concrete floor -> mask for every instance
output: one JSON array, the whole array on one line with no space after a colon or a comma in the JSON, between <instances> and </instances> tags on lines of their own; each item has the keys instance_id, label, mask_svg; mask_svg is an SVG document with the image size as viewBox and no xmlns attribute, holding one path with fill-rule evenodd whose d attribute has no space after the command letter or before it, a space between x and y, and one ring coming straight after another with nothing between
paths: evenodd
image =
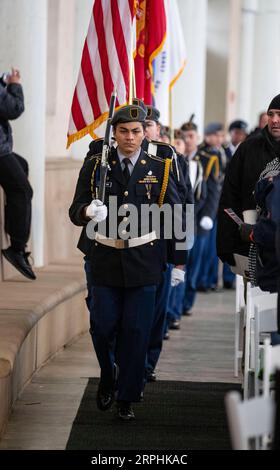
<instances>
[{"instance_id":1,"label":"concrete floor","mask_svg":"<svg viewBox=\"0 0 280 470\"><path fill-rule=\"evenodd\" d=\"M79 338L60 352L36 373L16 403L5 434L0 444L0 449L23 449L28 450L43 449L50 449L55 450L64 449L82 396L89 377L99 376L99 368L92 347L90 337L86 334ZM171 339L164 342L164 347L157 370L158 379L169 380L213 382L238 382L233 376L234 314L235 293L231 291L222 291L215 293L203 294L199 295L192 317L183 317L180 331L171 331Z\"/></svg>"}]
</instances>

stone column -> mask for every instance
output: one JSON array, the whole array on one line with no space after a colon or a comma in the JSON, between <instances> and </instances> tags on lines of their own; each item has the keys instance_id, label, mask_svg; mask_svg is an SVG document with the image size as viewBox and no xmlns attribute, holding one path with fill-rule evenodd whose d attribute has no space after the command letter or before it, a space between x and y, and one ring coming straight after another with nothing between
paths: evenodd
<instances>
[{"instance_id":1,"label":"stone column","mask_svg":"<svg viewBox=\"0 0 280 470\"><path fill-rule=\"evenodd\" d=\"M250 123L251 114L252 92L252 86L254 74L254 56L255 34L256 17L258 10L258 0L243 0L242 10L241 33L241 40L239 52L240 59L239 78L239 89L237 105L237 113L236 118L243 119Z\"/></svg>"},{"instance_id":2,"label":"stone column","mask_svg":"<svg viewBox=\"0 0 280 470\"><path fill-rule=\"evenodd\" d=\"M271 100L275 95L280 93L280 56L279 52L280 36L280 4L279 0L259 0L259 11L255 23L255 32L254 65L251 86L251 94L252 92L250 115L252 124L255 125L259 113L266 110Z\"/></svg>"},{"instance_id":3,"label":"stone column","mask_svg":"<svg viewBox=\"0 0 280 470\"><path fill-rule=\"evenodd\" d=\"M182 26L185 38L186 44L187 64L184 72L173 88L173 100L174 106L173 119L175 127L180 126L183 122L187 121L192 113L195 113L195 121L198 125L201 133L203 131L204 123L205 89L206 61L207 14L208 4L208 0L178 0L178 5L180 13Z\"/></svg>"},{"instance_id":4,"label":"stone column","mask_svg":"<svg viewBox=\"0 0 280 470\"><path fill-rule=\"evenodd\" d=\"M240 59L240 36L242 12L242 0L230 0L230 20L229 24L230 28L229 42L228 61L227 83L226 116L226 123L227 125L237 117L237 101L239 93L239 84L238 75Z\"/></svg>"},{"instance_id":5,"label":"stone column","mask_svg":"<svg viewBox=\"0 0 280 470\"><path fill-rule=\"evenodd\" d=\"M32 233L32 249L35 265L40 267L43 263L44 217L44 188L45 166L45 131L46 95L47 13L47 0L36 1L32 0L1 0L0 18L1 24L0 37L1 49L0 70L9 70L11 65L20 68L25 97L25 111L21 118L13 123L14 139L14 150L28 160L30 169L30 179L34 192L33 202Z\"/></svg>"},{"instance_id":6,"label":"stone column","mask_svg":"<svg viewBox=\"0 0 280 470\"><path fill-rule=\"evenodd\" d=\"M68 125L72 99L73 95L73 82L72 78L73 74L75 27L75 0L48 0L48 43L47 47L48 51L47 62L47 108L46 125L46 158L65 158L70 154L66 149ZM80 2L81 10L84 2Z\"/></svg>"}]
</instances>

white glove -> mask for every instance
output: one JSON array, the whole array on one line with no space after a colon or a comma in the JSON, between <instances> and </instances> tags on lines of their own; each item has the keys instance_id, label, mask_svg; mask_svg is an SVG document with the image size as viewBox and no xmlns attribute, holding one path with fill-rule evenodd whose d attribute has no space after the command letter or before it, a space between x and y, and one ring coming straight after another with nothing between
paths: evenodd
<instances>
[{"instance_id":1,"label":"white glove","mask_svg":"<svg viewBox=\"0 0 280 470\"><path fill-rule=\"evenodd\" d=\"M209 217L207 216L203 216L200 222L200 227L203 229L208 231L212 229L213 227L213 220Z\"/></svg>"},{"instance_id":2,"label":"white glove","mask_svg":"<svg viewBox=\"0 0 280 470\"><path fill-rule=\"evenodd\" d=\"M92 219L93 221L98 223L106 219L108 211L106 206L101 201L97 199L98 200L92 200L91 204L87 207L86 212L86 216Z\"/></svg>"},{"instance_id":3,"label":"white glove","mask_svg":"<svg viewBox=\"0 0 280 470\"><path fill-rule=\"evenodd\" d=\"M182 270L177 268L173 268L171 274L171 286L174 287L175 287L179 284L184 282L185 278L185 272Z\"/></svg>"}]
</instances>

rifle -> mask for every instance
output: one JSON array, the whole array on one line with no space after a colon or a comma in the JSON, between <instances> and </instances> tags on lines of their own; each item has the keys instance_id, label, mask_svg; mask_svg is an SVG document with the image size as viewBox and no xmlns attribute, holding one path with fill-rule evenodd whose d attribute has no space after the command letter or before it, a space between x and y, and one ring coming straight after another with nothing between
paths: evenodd
<instances>
[{"instance_id":1,"label":"rifle","mask_svg":"<svg viewBox=\"0 0 280 470\"><path fill-rule=\"evenodd\" d=\"M110 138L111 122L113 115L115 107L116 97L116 92L115 89L112 93L110 101L109 112L106 128L104 140L102 149L102 153L100 171L100 184L98 194L98 199L104 203L105 197L106 179L109 165L108 162L108 158L110 150Z\"/></svg>"}]
</instances>

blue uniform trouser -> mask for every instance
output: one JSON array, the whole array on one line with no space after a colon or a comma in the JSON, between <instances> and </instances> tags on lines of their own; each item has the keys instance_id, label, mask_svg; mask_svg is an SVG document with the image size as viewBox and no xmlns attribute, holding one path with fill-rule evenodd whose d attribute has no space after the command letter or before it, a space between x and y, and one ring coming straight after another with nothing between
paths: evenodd
<instances>
[{"instance_id":1,"label":"blue uniform trouser","mask_svg":"<svg viewBox=\"0 0 280 470\"><path fill-rule=\"evenodd\" d=\"M182 315L185 287L185 283L180 283L175 287L171 287L171 291L170 293L167 311L167 317L168 321L173 321L180 320Z\"/></svg>"},{"instance_id":2,"label":"blue uniform trouser","mask_svg":"<svg viewBox=\"0 0 280 470\"><path fill-rule=\"evenodd\" d=\"M116 361L119 367L118 388L118 400L132 401L139 401L143 387L147 349L154 317L156 286L149 286L133 288L124 288L101 286L93 286L92 291L94 299L90 315L91 331L94 347L101 370L101 383L106 387L111 387L114 373L114 365Z\"/></svg>"},{"instance_id":3,"label":"blue uniform trouser","mask_svg":"<svg viewBox=\"0 0 280 470\"><path fill-rule=\"evenodd\" d=\"M198 285L197 283L201 269L201 265L208 238L208 233L203 235L198 235L195 239L194 245L192 249L189 254L189 258L186 273L185 289L183 303L183 310L190 310L195 302L196 292Z\"/></svg>"},{"instance_id":4,"label":"blue uniform trouser","mask_svg":"<svg viewBox=\"0 0 280 470\"><path fill-rule=\"evenodd\" d=\"M171 271L172 267L171 265L168 265L166 270L163 274L163 278L161 283L157 288L156 296L155 309L154 319L151 332L148 349L147 355L146 368L147 373L152 372L155 368L159 358L162 349L164 330L166 319L167 307L170 290Z\"/></svg>"},{"instance_id":5,"label":"blue uniform trouser","mask_svg":"<svg viewBox=\"0 0 280 470\"><path fill-rule=\"evenodd\" d=\"M217 222L215 220L213 228L210 232L209 230L209 235L207 239L207 243L204 254L201 264L201 270L198 281L198 285L207 289L217 286L218 282L218 263L219 263L217 255L216 246Z\"/></svg>"}]
</instances>

